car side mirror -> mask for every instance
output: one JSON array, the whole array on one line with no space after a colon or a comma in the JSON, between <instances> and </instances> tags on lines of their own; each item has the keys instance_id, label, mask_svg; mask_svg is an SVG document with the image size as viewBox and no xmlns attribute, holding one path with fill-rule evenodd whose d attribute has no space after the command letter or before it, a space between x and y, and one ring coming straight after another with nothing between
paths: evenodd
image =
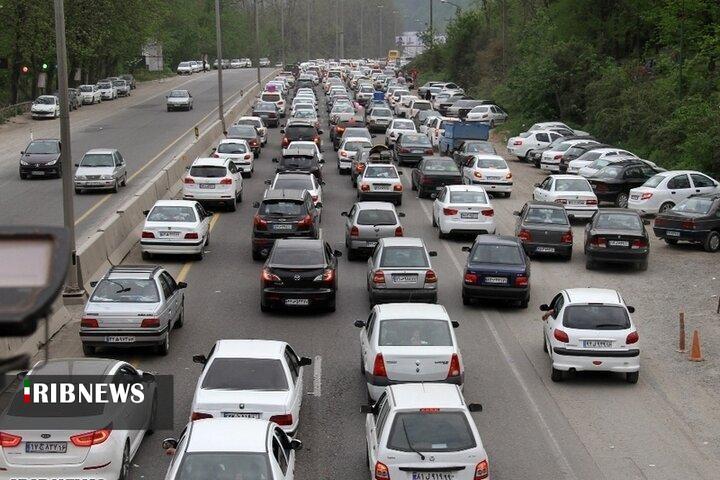
<instances>
[{"instance_id":1,"label":"car side mirror","mask_svg":"<svg viewBox=\"0 0 720 480\"><path fill-rule=\"evenodd\" d=\"M576 218L574 214L568 214L568 219L572 221L572 220L576 220L574 219Z\"/></svg>"},{"instance_id":2,"label":"car side mirror","mask_svg":"<svg viewBox=\"0 0 720 480\"><path fill-rule=\"evenodd\" d=\"M25 154L25 151L21 151L20 154L23 155Z\"/></svg>"},{"instance_id":3,"label":"car side mirror","mask_svg":"<svg viewBox=\"0 0 720 480\"><path fill-rule=\"evenodd\" d=\"M406 216L406 214L402 212L400 212L397 214L399 218L405 218Z\"/></svg>"},{"instance_id":4,"label":"car side mirror","mask_svg":"<svg viewBox=\"0 0 720 480\"><path fill-rule=\"evenodd\" d=\"M215 148L214 146L211 150L211 152L216 152L217 150L216 146Z\"/></svg>"},{"instance_id":5,"label":"car side mirror","mask_svg":"<svg viewBox=\"0 0 720 480\"><path fill-rule=\"evenodd\" d=\"M299 360L298 365L302 367L303 366L307 366L312 365L312 359L308 357L301 357Z\"/></svg>"},{"instance_id":6,"label":"car side mirror","mask_svg":"<svg viewBox=\"0 0 720 480\"><path fill-rule=\"evenodd\" d=\"M149 214L149 210L144 210L143 213L144 216L147 216Z\"/></svg>"},{"instance_id":7,"label":"car side mirror","mask_svg":"<svg viewBox=\"0 0 720 480\"><path fill-rule=\"evenodd\" d=\"M177 283L177 288L179 289L183 289L187 288L188 284L186 282L182 281Z\"/></svg>"},{"instance_id":8,"label":"car side mirror","mask_svg":"<svg viewBox=\"0 0 720 480\"><path fill-rule=\"evenodd\" d=\"M178 440L174 438L165 438L162 442L162 446L163 450L173 449L177 448L178 442Z\"/></svg>"},{"instance_id":9,"label":"car side mirror","mask_svg":"<svg viewBox=\"0 0 720 480\"><path fill-rule=\"evenodd\" d=\"M321 164L324 164L325 162L325 160L324 159L320 159L317 161Z\"/></svg>"},{"instance_id":10,"label":"car side mirror","mask_svg":"<svg viewBox=\"0 0 720 480\"><path fill-rule=\"evenodd\" d=\"M318 132L321 136L324 132L324 130L320 129L319 128Z\"/></svg>"},{"instance_id":11,"label":"car side mirror","mask_svg":"<svg viewBox=\"0 0 720 480\"><path fill-rule=\"evenodd\" d=\"M371 138L376 138L377 135L375 134L371 134Z\"/></svg>"},{"instance_id":12,"label":"car side mirror","mask_svg":"<svg viewBox=\"0 0 720 480\"><path fill-rule=\"evenodd\" d=\"M520 216L520 211L513 211L513 215L516 216Z\"/></svg>"},{"instance_id":13,"label":"car side mirror","mask_svg":"<svg viewBox=\"0 0 720 480\"><path fill-rule=\"evenodd\" d=\"M361 413L368 414L373 414L375 411L374 405L361 405L360 409Z\"/></svg>"},{"instance_id":14,"label":"car side mirror","mask_svg":"<svg viewBox=\"0 0 720 480\"><path fill-rule=\"evenodd\" d=\"M635 312L635 308L632 306L627 306L627 309L629 313L633 313Z\"/></svg>"},{"instance_id":15,"label":"car side mirror","mask_svg":"<svg viewBox=\"0 0 720 480\"><path fill-rule=\"evenodd\" d=\"M254 202L253 204L253 208L259 208L260 204L259 202Z\"/></svg>"},{"instance_id":16,"label":"car side mirror","mask_svg":"<svg viewBox=\"0 0 720 480\"><path fill-rule=\"evenodd\" d=\"M165 98L168 99L169 97L169 95L166 95Z\"/></svg>"},{"instance_id":17,"label":"car side mirror","mask_svg":"<svg viewBox=\"0 0 720 480\"><path fill-rule=\"evenodd\" d=\"M23 381L28 372L26 369L25 371L21 371L16 374L16 376L17 380L22 381Z\"/></svg>"},{"instance_id":18,"label":"car side mirror","mask_svg":"<svg viewBox=\"0 0 720 480\"><path fill-rule=\"evenodd\" d=\"M196 363L204 365L207 363L207 358L205 355L201 354L199 355L194 355L192 358L193 362Z\"/></svg>"},{"instance_id":19,"label":"car side mirror","mask_svg":"<svg viewBox=\"0 0 720 480\"><path fill-rule=\"evenodd\" d=\"M398 175L402 175L405 173L402 171L398 171Z\"/></svg>"},{"instance_id":20,"label":"car side mirror","mask_svg":"<svg viewBox=\"0 0 720 480\"><path fill-rule=\"evenodd\" d=\"M272 158L272 162L274 163L278 163L278 159L276 158Z\"/></svg>"},{"instance_id":21,"label":"car side mirror","mask_svg":"<svg viewBox=\"0 0 720 480\"><path fill-rule=\"evenodd\" d=\"M75 163L74 165L76 168L79 167L79 163Z\"/></svg>"},{"instance_id":22,"label":"car side mirror","mask_svg":"<svg viewBox=\"0 0 720 480\"><path fill-rule=\"evenodd\" d=\"M340 215L344 217L347 217L348 216L348 212L343 211Z\"/></svg>"},{"instance_id":23,"label":"car side mirror","mask_svg":"<svg viewBox=\"0 0 720 480\"><path fill-rule=\"evenodd\" d=\"M364 328L366 327L366 323L364 321L360 320L356 320L354 323L354 326L358 328Z\"/></svg>"},{"instance_id":24,"label":"car side mirror","mask_svg":"<svg viewBox=\"0 0 720 480\"><path fill-rule=\"evenodd\" d=\"M458 321L451 321L451 324L453 328L458 328L460 325Z\"/></svg>"},{"instance_id":25,"label":"car side mirror","mask_svg":"<svg viewBox=\"0 0 720 480\"><path fill-rule=\"evenodd\" d=\"M468 410L471 412L482 412L483 410L482 404L476 403L472 403L468 404Z\"/></svg>"},{"instance_id":26,"label":"car side mirror","mask_svg":"<svg viewBox=\"0 0 720 480\"><path fill-rule=\"evenodd\" d=\"M435 257L437 256L437 252L435 251L429 251L428 254L430 257Z\"/></svg>"},{"instance_id":27,"label":"car side mirror","mask_svg":"<svg viewBox=\"0 0 720 480\"><path fill-rule=\"evenodd\" d=\"M467 246L463 246L461 250L464 252L469 252L471 251L471 247Z\"/></svg>"},{"instance_id":28,"label":"car side mirror","mask_svg":"<svg viewBox=\"0 0 720 480\"><path fill-rule=\"evenodd\" d=\"M267 185L271 185L272 181L269 179L267 179L263 182Z\"/></svg>"},{"instance_id":29,"label":"car side mirror","mask_svg":"<svg viewBox=\"0 0 720 480\"><path fill-rule=\"evenodd\" d=\"M96 281L91 281L90 284L90 286L94 288L95 287L97 286L98 282Z\"/></svg>"},{"instance_id":30,"label":"car side mirror","mask_svg":"<svg viewBox=\"0 0 720 480\"><path fill-rule=\"evenodd\" d=\"M333 255L337 258L338 258L342 257L343 253L342 252L338 250L334 250L333 253Z\"/></svg>"},{"instance_id":31,"label":"car side mirror","mask_svg":"<svg viewBox=\"0 0 720 480\"><path fill-rule=\"evenodd\" d=\"M298 439L292 439L290 442L290 448L295 451L300 451L303 447L303 443Z\"/></svg>"},{"instance_id":32,"label":"car side mirror","mask_svg":"<svg viewBox=\"0 0 720 480\"><path fill-rule=\"evenodd\" d=\"M546 312L551 310L551 308L550 306L546 304L541 304L539 308L540 310Z\"/></svg>"},{"instance_id":33,"label":"car side mirror","mask_svg":"<svg viewBox=\"0 0 720 480\"><path fill-rule=\"evenodd\" d=\"M280 133L283 134L285 133L285 131L284 127L280 129Z\"/></svg>"},{"instance_id":34,"label":"car side mirror","mask_svg":"<svg viewBox=\"0 0 720 480\"><path fill-rule=\"evenodd\" d=\"M651 224L650 220L646 219L643 219L643 224L646 225L646 226Z\"/></svg>"},{"instance_id":35,"label":"car side mirror","mask_svg":"<svg viewBox=\"0 0 720 480\"><path fill-rule=\"evenodd\" d=\"M323 203L321 202L317 202L315 206L315 207L319 209L323 208Z\"/></svg>"},{"instance_id":36,"label":"car side mirror","mask_svg":"<svg viewBox=\"0 0 720 480\"><path fill-rule=\"evenodd\" d=\"M534 187L539 188L541 184L540 183L536 183L535 182Z\"/></svg>"}]
</instances>

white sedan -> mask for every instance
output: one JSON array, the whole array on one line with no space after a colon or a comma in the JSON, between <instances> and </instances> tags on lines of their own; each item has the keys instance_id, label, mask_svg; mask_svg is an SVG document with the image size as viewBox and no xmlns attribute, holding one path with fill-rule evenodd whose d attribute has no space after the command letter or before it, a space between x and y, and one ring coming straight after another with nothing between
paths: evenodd
<instances>
[{"instance_id":1,"label":"white sedan","mask_svg":"<svg viewBox=\"0 0 720 480\"><path fill-rule=\"evenodd\" d=\"M166 452L174 457L168 468L165 480L182 480L203 478L263 480L290 480L294 479L295 452L303 448L300 440L290 438L283 430L273 423L261 420L232 418L220 418L188 423L179 439L171 438L165 439L162 445Z\"/></svg>"},{"instance_id":2,"label":"white sedan","mask_svg":"<svg viewBox=\"0 0 720 480\"><path fill-rule=\"evenodd\" d=\"M644 215L651 214L663 213L692 195L720 193L720 183L713 179L697 171L666 171L649 178L642 186L629 190L628 208L635 210Z\"/></svg>"},{"instance_id":3,"label":"white sedan","mask_svg":"<svg viewBox=\"0 0 720 480\"><path fill-rule=\"evenodd\" d=\"M570 140L562 141L558 144L552 146L541 154L540 168L543 170L553 172L560 172L560 164L564 153L573 146L579 144L598 144L600 143L593 140L583 139L572 139Z\"/></svg>"},{"instance_id":4,"label":"white sedan","mask_svg":"<svg viewBox=\"0 0 720 480\"><path fill-rule=\"evenodd\" d=\"M462 168L463 183L467 185L480 185L490 192L497 192L501 193L506 197L511 196L513 185L513 176L507 163L501 156L486 154L474 154Z\"/></svg>"},{"instance_id":5,"label":"white sedan","mask_svg":"<svg viewBox=\"0 0 720 480\"><path fill-rule=\"evenodd\" d=\"M312 364L311 358L301 357L285 342L266 340L217 340L209 356L195 355L192 360L205 366L198 380L191 408L191 421L209 418L249 418L269 420L291 434L298 429L303 393L303 367Z\"/></svg>"},{"instance_id":6,"label":"white sedan","mask_svg":"<svg viewBox=\"0 0 720 480\"><path fill-rule=\"evenodd\" d=\"M534 201L542 201L553 202L564 205L569 216L576 218L590 219L598 209L598 200L589 182L584 178L577 175L550 175L541 183L536 184L533 194Z\"/></svg>"},{"instance_id":7,"label":"white sedan","mask_svg":"<svg viewBox=\"0 0 720 480\"><path fill-rule=\"evenodd\" d=\"M247 141L242 139L225 139L220 141L217 147L213 148L213 152L211 156L214 158L228 159L233 162L237 170L241 173L243 177L251 177L254 172L254 155Z\"/></svg>"},{"instance_id":8,"label":"white sedan","mask_svg":"<svg viewBox=\"0 0 720 480\"><path fill-rule=\"evenodd\" d=\"M205 246L209 243L209 224L212 216L196 201L178 200L158 200L150 211L146 212L146 217L141 236L141 251L144 259L149 259L151 255L162 254L201 255Z\"/></svg>"},{"instance_id":9,"label":"white sedan","mask_svg":"<svg viewBox=\"0 0 720 480\"><path fill-rule=\"evenodd\" d=\"M261 117L257 116L242 116L233 124L238 125L250 125L255 127L257 131L261 138L261 146L265 146L267 142L268 138L268 134L267 127L265 123Z\"/></svg>"},{"instance_id":10,"label":"white sedan","mask_svg":"<svg viewBox=\"0 0 720 480\"><path fill-rule=\"evenodd\" d=\"M398 138L401 134L410 132L417 133L416 127L413 121L405 119L393 119L388 127L386 131L385 146L393 146Z\"/></svg>"},{"instance_id":11,"label":"white sedan","mask_svg":"<svg viewBox=\"0 0 720 480\"><path fill-rule=\"evenodd\" d=\"M453 185L444 187L438 194L433 204L433 226L437 226L440 239L452 233L484 233L495 234L496 226L493 207L484 188L480 186L470 185Z\"/></svg>"},{"instance_id":12,"label":"white sedan","mask_svg":"<svg viewBox=\"0 0 720 480\"><path fill-rule=\"evenodd\" d=\"M520 133L518 136L509 138L506 147L510 154L515 156L524 161L530 151L544 148L550 145L554 141L564 136L554 131L546 130L536 130Z\"/></svg>"},{"instance_id":13,"label":"white sedan","mask_svg":"<svg viewBox=\"0 0 720 480\"><path fill-rule=\"evenodd\" d=\"M350 171L352 165L352 161L356 155L356 150L364 146L371 147L373 146L371 140L365 137L350 137L343 139L338 150L338 171Z\"/></svg>"}]
</instances>

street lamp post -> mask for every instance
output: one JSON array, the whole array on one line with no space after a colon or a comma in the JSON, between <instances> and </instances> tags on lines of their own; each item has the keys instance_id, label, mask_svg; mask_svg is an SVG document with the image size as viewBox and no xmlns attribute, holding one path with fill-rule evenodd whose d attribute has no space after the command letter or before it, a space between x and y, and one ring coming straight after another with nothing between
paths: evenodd
<instances>
[{"instance_id":1,"label":"street lamp post","mask_svg":"<svg viewBox=\"0 0 720 480\"><path fill-rule=\"evenodd\" d=\"M261 85L261 78L260 55L260 43L259 20L259 0L255 0L254 6L255 6L254 10L255 24L255 47L256 61L257 77L258 89Z\"/></svg>"},{"instance_id":2,"label":"street lamp post","mask_svg":"<svg viewBox=\"0 0 720 480\"><path fill-rule=\"evenodd\" d=\"M380 32L379 39L378 54L378 58L382 57L383 45L383 17L381 13L378 15L379 21L379 34ZM384 5L377 5L378 9L382 10L383 6Z\"/></svg>"},{"instance_id":3,"label":"street lamp post","mask_svg":"<svg viewBox=\"0 0 720 480\"><path fill-rule=\"evenodd\" d=\"M344 50L344 13L344 0L340 0L340 54L340 58L344 58L345 55Z\"/></svg>"},{"instance_id":4,"label":"street lamp post","mask_svg":"<svg viewBox=\"0 0 720 480\"><path fill-rule=\"evenodd\" d=\"M285 0L281 0L280 5L281 29L281 61L284 67L285 63L286 65L285 48Z\"/></svg>"},{"instance_id":5,"label":"street lamp post","mask_svg":"<svg viewBox=\"0 0 720 480\"><path fill-rule=\"evenodd\" d=\"M222 37L220 9L220 0L215 0L216 32L217 55L218 65L218 111L223 133L226 133L226 128L223 107L223 89L222 72L223 68L222 51Z\"/></svg>"},{"instance_id":6,"label":"street lamp post","mask_svg":"<svg viewBox=\"0 0 720 480\"><path fill-rule=\"evenodd\" d=\"M364 16L364 2L360 2L360 21L359 26L360 30L359 34L360 42L360 46L359 57L363 59L364 49L364 28L363 24Z\"/></svg>"},{"instance_id":7,"label":"street lamp post","mask_svg":"<svg viewBox=\"0 0 720 480\"><path fill-rule=\"evenodd\" d=\"M456 8L456 11L457 15L460 15L462 11L462 7L459 5L451 1L447 0L440 0L441 3L450 5Z\"/></svg>"},{"instance_id":8,"label":"street lamp post","mask_svg":"<svg viewBox=\"0 0 720 480\"><path fill-rule=\"evenodd\" d=\"M310 18L311 4L311 0L307 0L306 19L306 61L310 59Z\"/></svg>"}]
</instances>

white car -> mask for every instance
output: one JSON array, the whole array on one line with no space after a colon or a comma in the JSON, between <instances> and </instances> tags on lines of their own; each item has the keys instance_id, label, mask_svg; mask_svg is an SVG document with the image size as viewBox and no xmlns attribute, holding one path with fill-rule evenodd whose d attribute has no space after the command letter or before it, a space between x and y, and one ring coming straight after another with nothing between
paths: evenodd
<instances>
[{"instance_id":1,"label":"white car","mask_svg":"<svg viewBox=\"0 0 720 480\"><path fill-rule=\"evenodd\" d=\"M241 173L243 177L251 177L254 172L254 155L247 141L242 139L224 139L219 142L218 146L213 148L213 152L211 156L214 158L228 159L233 162L237 170Z\"/></svg>"},{"instance_id":2,"label":"white car","mask_svg":"<svg viewBox=\"0 0 720 480\"><path fill-rule=\"evenodd\" d=\"M504 123L507 121L508 115L506 112L496 105L479 105L472 108L468 113L466 117L466 121L478 121L488 123L491 127L491 128L498 124Z\"/></svg>"},{"instance_id":3,"label":"white car","mask_svg":"<svg viewBox=\"0 0 720 480\"><path fill-rule=\"evenodd\" d=\"M577 174L586 178L593 176L608 165L619 162L624 160L637 159L635 155L631 154L627 156L620 154L616 155L610 155L604 156L595 160L590 164L580 168ZM651 167L657 167L654 163L644 160L643 161Z\"/></svg>"},{"instance_id":4,"label":"white car","mask_svg":"<svg viewBox=\"0 0 720 480\"><path fill-rule=\"evenodd\" d=\"M60 115L60 110L59 99L53 95L40 95L33 103L31 107L31 118L58 118Z\"/></svg>"},{"instance_id":5,"label":"white car","mask_svg":"<svg viewBox=\"0 0 720 480\"><path fill-rule=\"evenodd\" d=\"M439 141L443 134L447 124L459 121L457 118L443 117L432 117L432 120L428 124L426 129L426 133L429 138L434 149L438 149L439 145Z\"/></svg>"},{"instance_id":6,"label":"white car","mask_svg":"<svg viewBox=\"0 0 720 480\"><path fill-rule=\"evenodd\" d=\"M113 100L118 98L118 92L111 82L99 82L97 85L101 95L102 100Z\"/></svg>"},{"instance_id":7,"label":"white car","mask_svg":"<svg viewBox=\"0 0 720 480\"><path fill-rule=\"evenodd\" d=\"M440 239L452 233L496 234L495 214L494 209L486 192L483 187L474 185L451 185L442 188L435 199L433 205L433 226L437 226Z\"/></svg>"},{"instance_id":8,"label":"white car","mask_svg":"<svg viewBox=\"0 0 720 480\"><path fill-rule=\"evenodd\" d=\"M423 303L391 303L374 306L366 322L357 320L354 325L361 329L360 337L361 362L366 380L369 397L376 401L388 385L402 383L443 382L463 386L464 371L457 341L453 330L459 323L451 321L447 312L442 305Z\"/></svg>"},{"instance_id":9,"label":"white car","mask_svg":"<svg viewBox=\"0 0 720 480\"><path fill-rule=\"evenodd\" d=\"M398 101L395 105L395 114L400 117L409 118L410 116L410 106L413 101L419 99L419 97L415 95L401 95Z\"/></svg>"},{"instance_id":10,"label":"white car","mask_svg":"<svg viewBox=\"0 0 720 480\"><path fill-rule=\"evenodd\" d=\"M201 203L223 204L228 207L230 211L235 211L238 203L242 201L243 183L241 172L236 167L232 160L225 158L198 158L193 163L183 179L182 196L184 200L195 200Z\"/></svg>"},{"instance_id":11,"label":"white car","mask_svg":"<svg viewBox=\"0 0 720 480\"><path fill-rule=\"evenodd\" d=\"M474 154L462 168L463 183L466 185L481 185L489 192L495 192L502 193L506 198L511 195L513 187L513 176L507 163L501 156L488 154Z\"/></svg>"},{"instance_id":12,"label":"white car","mask_svg":"<svg viewBox=\"0 0 720 480\"><path fill-rule=\"evenodd\" d=\"M204 478L221 478L231 480L294 480L295 452L303 448L300 440L290 438L274 423L260 420L237 418L221 418L188 423L179 439L168 438L163 441L162 447L173 456L164 480L184 480Z\"/></svg>"},{"instance_id":13,"label":"white car","mask_svg":"<svg viewBox=\"0 0 720 480\"><path fill-rule=\"evenodd\" d=\"M518 136L509 138L506 147L509 153L517 157L522 160L525 160L529 151L544 148L550 145L554 141L563 136L559 133L549 130L536 130L522 133Z\"/></svg>"},{"instance_id":14,"label":"white car","mask_svg":"<svg viewBox=\"0 0 720 480\"><path fill-rule=\"evenodd\" d=\"M367 137L348 137L343 139L338 150L338 171L351 171L352 161L355 158L357 149L364 146L373 147L372 143Z\"/></svg>"},{"instance_id":15,"label":"white car","mask_svg":"<svg viewBox=\"0 0 720 480\"><path fill-rule=\"evenodd\" d=\"M594 161L610 157L635 157L634 153L624 150L610 147L608 148L598 148L590 150L577 158L569 162L566 173L571 174L578 174L582 168L591 165Z\"/></svg>"},{"instance_id":16,"label":"white car","mask_svg":"<svg viewBox=\"0 0 720 480\"><path fill-rule=\"evenodd\" d=\"M630 190L628 204L628 208L635 210L644 215L662 213L670 209L692 195L720 193L720 184L715 180L697 171L665 171L657 174L649 179L641 186Z\"/></svg>"},{"instance_id":17,"label":"white car","mask_svg":"<svg viewBox=\"0 0 720 480\"><path fill-rule=\"evenodd\" d=\"M265 196L269 190L277 189L294 190L307 190L310 194L313 201L316 205L322 204L322 182L318 181L316 176L312 173L290 172L278 172L272 181L268 180L264 182L270 186L266 191Z\"/></svg>"},{"instance_id":18,"label":"white car","mask_svg":"<svg viewBox=\"0 0 720 480\"><path fill-rule=\"evenodd\" d=\"M241 68L242 64L241 60L239 59L231 59L230 62L230 68L233 69Z\"/></svg>"},{"instance_id":19,"label":"white car","mask_svg":"<svg viewBox=\"0 0 720 480\"><path fill-rule=\"evenodd\" d=\"M258 116L242 116L233 124L238 125L249 125L254 126L261 138L261 146L266 146L268 139L268 132L267 127L264 122L262 118Z\"/></svg>"},{"instance_id":20,"label":"white car","mask_svg":"<svg viewBox=\"0 0 720 480\"><path fill-rule=\"evenodd\" d=\"M98 148L87 151L79 163L74 165L77 169L74 176L73 181L75 193L80 195L83 191L94 190L110 190L114 193L117 193L120 187L127 185L128 176L127 165L125 160L117 149L112 149Z\"/></svg>"},{"instance_id":21,"label":"white car","mask_svg":"<svg viewBox=\"0 0 720 480\"><path fill-rule=\"evenodd\" d=\"M286 117L286 108L285 101L281 93L276 91L264 91L260 96L260 100L264 102L271 102L275 104L279 113L280 117Z\"/></svg>"},{"instance_id":22,"label":"white car","mask_svg":"<svg viewBox=\"0 0 720 480\"><path fill-rule=\"evenodd\" d=\"M490 478L488 457L471 413L483 410L480 404L467 403L457 385L430 383L413 383L389 386L375 405L364 405L362 411L367 413L365 423L367 456L369 464L370 478L378 480L402 479L413 480L486 480Z\"/></svg>"},{"instance_id":23,"label":"white car","mask_svg":"<svg viewBox=\"0 0 720 480\"><path fill-rule=\"evenodd\" d=\"M386 131L385 144L387 146L393 146L400 135L408 132L417 133L416 127L413 121L406 119L398 119L396 118L391 121Z\"/></svg>"},{"instance_id":24,"label":"white car","mask_svg":"<svg viewBox=\"0 0 720 480\"><path fill-rule=\"evenodd\" d=\"M397 206L401 205L402 201L403 186L399 176L402 172L398 171L395 165L391 164L377 164L373 163L366 166L363 171L357 179L357 199L361 201L365 200L388 201L392 202Z\"/></svg>"},{"instance_id":25,"label":"white car","mask_svg":"<svg viewBox=\"0 0 720 480\"><path fill-rule=\"evenodd\" d=\"M98 412L100 404L84 404L76 402L72 404L36 405L40 409L34 412L34 404L28 405L23 402L22 381L15 399L3 414L2 451L0 458L0 477L4 479L19 478L87 478L90 471L93 478L116 479L126 479L132 463L146 433L152 433L153 410L144 402L133 407L128 400L126 407ZM151 377L126 362L99 358L82 359L54 359L36 364L24 377L31 383L37 375L46 382L49 376L60 375L58 382L68 382L68 374L94 376L98 378L107 378L107 382L119 381L133 383L146 383ZM28 425L28 419L32 419L35 428L11 428L11 425ZM67 418L61 418L56 412L62 412L63 417L73 417L75 426L69 429ZM153 396L157 385L152 381L152 392ZM137 419L129 419L123 415L134 415ZM98 426L103 421L104 427ZM40 429L43 424L49 425Z\"/></svg>"},{"instance_id":26,"label":"white car","mask_svg":"<svg viewBox=\"0 0 720 480\"><path fill-rule=\"evenodd\" d=\"M410 102L408 115L406 116L409 118L414 118L420 111L427 110L432 110L432 105L430 101L422 99L415 99Z\"/></svg>"},{"instance_id":27,"label":"white car","mask_svg":"<svg viewBox=\"0 0 720 480\"><path fill-rule=\"evenodd\" d=\"M580 218L589 219L598 211L598 200L589 182L584 178L577 175L549 175L542 183L536 184L533 194L533 200L538 201L554 202L564 205L569 216L576 218Z\"/></svg>"},{"instance_id":28,"label":"white car","mask_svg":"<svg viewBox=\"0 0 720 480\"><path fill-rule=\"evenodd\" d=\"M312 359L305 357L299 357L286 342L266 340L223 339L217 341L208 356L202 355L193 355L193 361L205 365L198 380L191 408L191 421L209 418L249 418L266 420L275 423L291 435L298 428L303 397L303 366L311 365Z\"/></svg>"},{"instance_id":29,"label":"white car","mask_svg":"<svg viewBox=\"0 0 720 480\"><path fill-rule=\"evenodd\" d=\"M532 125L528 130L528 132L531 132L539 130L556 129L560 129L567 130L571 132L576 136L589 136L589 133L584 131L574 129L565 124L561 122L542 122Z\"/></svg>"},{"instance_id":30,"label":"white car","mask_svg":"<svg viewBox=\"0 0 720 480\"><path fill-rule=\"evenodd\" d=\"M410 95L410 91L403 87L402 87L393 91L392 95L389 98L389 103L390 107L394 110L399 101L402 96L406 95Z\"/></svg>"},{"instance_id":31,"label":"white car","mask_svg":"<svg viewBox=\"0 0 720 480\"><path fill-rule=\"evenodd\" d=\"M180 62L176 70L177 74L180 75L189 75L193 74L193 67L191 63L187 61L183 62Z\"/></svg>"},{"instance_id":32,"label":"white car","mask_svg":"<svg viewBox=\"0 0 720 480\"><path fill-rule=\"evenodd\" d=\"M140 243L143 259L149 259L151 255L162 254L196 255L201 257L205 246L209 243L209 224L212 217L197 201L177 200L158 200L146 214L145 222L143 226Z\"/></svg>"},{"instance_id":33,"label":"white car","mask_svg":"<svg viewBox=\"0 0 720 480\"><path fill-rule=\"evenodd\" d=\"M594 371L606 371L624 373L629 383L637 383L639 376L640 363L639 336L630 314L635 311L633 307L627 306L618 292L611 289L589 288L575 288L562 291L555 296L549 305L545 304L540 307L541 311L547 312L543 316L543 345L552 363L551 380L562 381L565 372Z\"/></svg>"},{"instance_id":34,"label":"white car","mask_svg":"<svg viewBox=\"0 0 720 480\"><path fill-rule=\"evenodd\" d=\"M559 143L542 152L540 163L541 170L552 172L560 172L560 163L564 153L573 146L580 144L599 144L599 142L587 139L570 139Z\"/></svg>"},{"instance_id":35,"label":"white car","mask_svg":"<svg viewBox=\"0 0 720 480\"><path fill-rule=\"evenodd\" d=\"M297 140L289 143L287 147L282 149L282 156L292 156L313 155L317 157L321 164L321 169L322 167L323 155L318 146L314 141L305 141Z\"/></svg>"},{"instance_id":36,"label":"white car","mask_svg":"<svg viewBox=\"0 0 720 480\"><path fill-rule=\"evenodd\" d=\"M80 85L78 88L83 104L93 104L102 102L102 97L98 88L97 85Z\"/></svg>"}]
</instances>

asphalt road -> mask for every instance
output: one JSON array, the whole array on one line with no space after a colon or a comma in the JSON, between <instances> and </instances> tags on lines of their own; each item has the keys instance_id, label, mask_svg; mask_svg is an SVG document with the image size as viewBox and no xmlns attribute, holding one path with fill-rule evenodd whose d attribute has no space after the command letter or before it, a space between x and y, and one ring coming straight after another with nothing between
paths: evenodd
<instances>
[{"instance_id":1,"label":"asphalt road","mask_svg":"<svg viewBox=\"0 0 720 480\"><path fill-rule=\"evenodd\" d=\"M701 378L715 378L706 369L704 377L673 351L675 311L683 304L701 311L709 306L716 285L717 259L693 247L671 248L653 240L650 267L645 273L617 267L586 272L581 245L583 224L574 225L575 247L573 261L533 260L532 299L527 311L492 303L463 307L460 292L464 240L439 240L429 218L431 200L417 199L409 187L409 168L405 168L404 218L405 236L421 236L439 254L432 262L439 278L439 301L460 324L457 333L466 368L465 398L484 405L484 413L473 414L489 455L492 479L669 479L715 479L720 468L720 418L712 382L702 382ZM358 408L366 399L364 379L358 371L359 339L353 321L367 318L369 307L364 280L366 262L340 259L338 308L336 313L260 313L260 263L251 260L250 241L253 201L261 199L265 186L262 181L275 173L270 158L280 155L279 131L271 128L270 140L256 164L254 177L246 181L243 202L235 213L217 212L206 257L200 262L172 258L160 259L177 277L187 282L185 327L172 333L170 355L163 358L148 352L104 351L100 354L125 359L144 369L175 376L175 436L185 425L200 367L192 362L192 354L206 353L218 338L258 338L286 340L302 355L315 358L315 365L304 369L306 391L298 436L304 443L295 472L297 479L339 478L366 479L364 419ZM549 361L542 351L539 304L548 302L559 289L580 286L616 287L637 311L634 317L639 326L643 362L638 385L628 385L620 375L581 373L558 385L551 382ZM335 249L345 250L341 212L349 209L355 199L348 177L337 175L336 158L326 133L323 234ZM526 164L512 162L516 186L511 198L494 200L499 233L511 234L514 224L512 213L531 197L532 186L544 175ZM158 432L144 442L133 463L132 478L163 479L168 462L160 447L160 440L171 432ZM76 323L60 332L50 348L53 356L81 355ZM125 261L132 264L142 262L137 247ZM697 368L718 368L715 360Z\"/></svg>"},{"instance_id":2,"label":"asphalt road","mask_svg":"<svg viewBox=\"0 0 720 480\"><path fill-rule=\"evenodd\" d=\"M153 177L173 156L192 141L192 127L200 124L202 129L217 118L217 71L183 77L174 77L161 81L140 83L131 96L84 107L71 113L72 151L74 162L78 162L86 151L93 148L117 148L126 159L129 177L128 187L115 194L100 192L75 195L75 215L79 241L110 212L120 205L146 181ZM0 224L62 224L62 185L59 179L20 180L18 173L19 152L25 148L32 134L34 138L59 138L59 120L32 120L24 116L14 119L12 124L0 126L0 206ZM240 91L252 85L257 77L255 68L223 71L225 104L230 105L238 100ZM190 90L194 98L193 111L166 112L165 96L169 90L176 87ZM263 69L262 74L267 75L272 69Z\"/></svg>"}]
</instances>

